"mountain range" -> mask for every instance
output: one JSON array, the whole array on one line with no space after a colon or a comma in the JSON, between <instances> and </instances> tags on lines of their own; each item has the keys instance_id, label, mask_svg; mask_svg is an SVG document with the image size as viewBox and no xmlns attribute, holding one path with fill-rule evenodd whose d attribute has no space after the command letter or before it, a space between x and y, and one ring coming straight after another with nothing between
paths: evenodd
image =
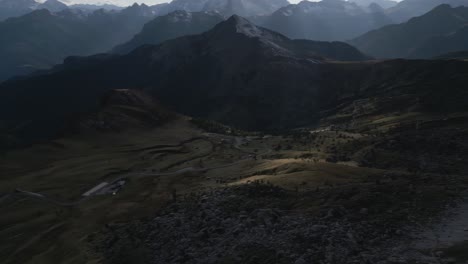
<instances>
[{"instance_id":1,"label":"mountain range","mask_svg":"<svg viewBox=\"0 0 468 264\"><path fill-rule=\"evenodd\" d=\"M96 107L98 100L103 94L112 89L145 89L165 104L184 114L208 118L251 129L258 128L272 129L306 124L314 120L320 105L328 102L336 96L318 87L321 79L320 66L328 61L360 61L368 58L350 45L339 42L319 42L304 40L291 40L282 35L254 25L240 17L234 16L217 25L211 30L199 35L187 36L167 41L155 46L143 46L126 55L99 55L88 57L72 57L50 71L20 80L13 80L3 83L0 89L1 97L10 100L1 102L1 120L10 120L13 124L24 123L25 119L30 120L24 131L34 130L36 135L48 134L43 129L49 130L56 127L67 116L77 113L87 112Z\"/></svg>"},{"instance_id":2,"label":"mountain range","mask_svg":"<svg viewBox=\"0 0 468 264\"><path fill-rule=\"evenodd\" d=\"M468 98L464 87L468 79L467 75L468 65L461 61L436 60L432 61L367 61L369 58L350 45L340 42L322 42L303 40L292 40L280 34L257 26L238 16L233 16L205 33L168 40L160 44L143 46L125 55L105 54L88 57L69 57L63 65L27 78L7 81L0 86L0 119L3 127L14 127L17 135L27 139L49 137L60 130L66 120L75 114L92 112L99 107L100 98L113 89L133 89L144 90L175 111L184 114L218 121L245 129L274 130L312 125L322 118L346 109L357 100L368 100L372 98L397 103L401 108L439 113L468 110L465 103ZM35 131L33 136L28 131Z\"/></svg>"},{"instance_id":3,"label":"mountain range","mask_svg":"<svg viewBox=\"0 0 468 264\"><path fill-rule=\"evenodd\" d=\"M422 16L414 18L403 24L391 25L367 33L349 42L366 53L379 58L429 58L446 53L468 49L466 24L468 23L468 7L452 7L448 5L440 5L428 13Z\"/></svg>"}]
</instances>

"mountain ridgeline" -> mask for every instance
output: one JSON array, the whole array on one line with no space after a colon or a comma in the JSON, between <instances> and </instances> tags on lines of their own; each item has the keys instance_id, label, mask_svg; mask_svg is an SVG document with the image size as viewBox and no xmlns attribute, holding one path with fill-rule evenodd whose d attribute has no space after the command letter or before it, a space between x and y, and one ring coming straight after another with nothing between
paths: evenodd
<instances>
[{"instance_id":1,"label":"mountain ridgeline","mask_svg":"<svg viewBox=\"0 0 468 264\"><path fill-rule=\"evenodd\" d=\"M285 0L266 1L238 0L175 0L169 3L152 6L134 4L133 6L119 10L111 6L105 6L101 9L95 10L98 6L67 6L56 0L52 0L39 4L32 0L0 0L0 12L16 8L28 11L14 13L25 15L8 19L0 23L0 35L4 36L0 46L0 81L46 69L63 62L67 56L86 56L104 52L127 53L143 45L160 43L167 40L187 35L199 34L212 28L230 15L235 14L247 16L255 24L280 33L292 39L308 39L318 41L347 41L365 53L377 58L429 58L443 54L468 49L466 32L463 28L466 24L466 7L454 7L458 5L464 5L466 0L455 0L448 5L443 5L420 17L414 18L403 24L389 25L400 19L395 19L394 14L403 7L410 6L409 14L420 14L421 0L406 0L396 3L386 0L373 1L363 0L348 1L338 0L325 0L318 2L303 1L297 4L290 4ZM445 3L445 0L430 0L426 6L434 6L438 3Z\"/></svg>"}]
</instances>

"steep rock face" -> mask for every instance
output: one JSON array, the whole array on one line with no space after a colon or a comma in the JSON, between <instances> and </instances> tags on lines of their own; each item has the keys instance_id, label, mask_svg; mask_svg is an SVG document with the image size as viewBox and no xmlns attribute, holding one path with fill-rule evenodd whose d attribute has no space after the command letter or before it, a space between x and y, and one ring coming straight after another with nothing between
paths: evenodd
<instances>
[{"instance_id":1,"label":"steep rock face","mask_svg":"<svg viewBox=\"0 0 468 264\"><path fill-rule=\"evenodd\" d=\"M302 39L323 40L327 41L334 40L345 40L350 39L371 30L387 24L391 22L381 10L363 8L354 3L340 0L324 0L326 1L316 2L303 1L296 5L290 5L280 9L267 18L262 20L260 23L267 28L277 31L291 38L298 39Z\"/></svg>"},{"instance_id":2,"label":"steep rock face","mask_svg":"<svg viewBox=\"0 0 468 264\"><path fill-rule=\"evenodd\" d=\"M330 99L319 96L320 65L330 60L363 60L367 58L354 48L344 43L335 42L293 41L279 34L252 24L240 17L234 16L206 33L170 40L156 46L145 46L123 56L111 55L102 55L85 58L68 58L64 64L52 70L27 79L7 82L1 88L1 98L15 98L1 103L1 120L9 119L20 120L36 120L40 124L59 122L74 113L87 112L98 107L98 99L110 89L144 89L178 112L194 116L208 118L249 129L271 129L304 125L312 122L317 114L321 104Z\"/></svg>"},{"instance_id":3,"label":"steep rock face","mask_svg":"<svg viewBox=\"0 0 468 264\"><path fill-rule=\"evenodd\" d=\"M412 19L406 23L387 26L377 30L369 32L349 42L366 53L379 58L399 58L410 57L426 58L454 50L444 50L435 38L447 36L445 46L456 45L464 31L461 30L459 36L452 35L452 33L464 27L468 21L468 7L463 7L453 8L448 5L441 5L421 17L417 17ZM423 51L433 44L434 43L433 51ZM458 47L463 47L463 42L459 42ZM422 46L422 50L418 51Z\"/></svg>"},{"instance_id":4,"label":"steep rock face","mask_svg":"<svg viewBox=\"0 0 468 264\"><path fill-rule=\"evenodd\" d=\"M213 12L199 12L175 11L167 15L158 17L146 24L141 32L136 35L129 41L114 48L112 52L121 53L127 53L140 46L151 44L158 44L164 41L187 35L192 35L201 33L210 29L223 20L223 18L219 13Z\"/></svg>"}]
</instances>

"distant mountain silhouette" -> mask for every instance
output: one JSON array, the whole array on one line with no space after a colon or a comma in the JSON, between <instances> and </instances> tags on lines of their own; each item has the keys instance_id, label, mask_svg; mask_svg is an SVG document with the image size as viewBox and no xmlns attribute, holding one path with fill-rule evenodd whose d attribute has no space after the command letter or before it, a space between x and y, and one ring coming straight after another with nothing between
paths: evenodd
<instances>
[{"instance_id":1,"label":"distant mountain silhouette","mask_svg":"<svg viewBox=\"0 0 468 264\"><path fill-rule=\"evenodd\" d=\"M128 40L135 34L140 31L144 24L154 17L150 8L143 5L135 5L118 12L111 12L100 10L88 14L67 10L57 13L53 13L44 9L35 11L26 15L0 22L0 34L2 38L0 45L0 81L16 75L26 74L39 69L46 69L63 61L69 55L89 55L110 50L114 46Z\"/></svg>"},{"instance_id":2,"label":"distant mountain silhouette","mask_svg":"<svg viewBox=\"0 0 468 264\"><path fill-rule=\"evenodd\" d=\"M414 17L420 16L430 11L434 8L442 4L447 4L453 7L468 6L468 0L403 0L393 7L387 10L386 12L391 19L397 23L405 22Z\"/></svg>"},{"instance_id":3,"label":"distant mountain silhouette","mask_svg":"<svg viewBox=\"0 0 468 264\"><path fill-rule=\"evenodd\" d=\"M113 52L122 53L127 53L138 47L148 44L158 44L164 41L178 37L197 34L201 33L210 29L223 20L223 18L219 13L213 12L197 12L175 11L167 15L158 17L157 17L146 24L141 32L136 35L129 41L114 48Z\"/></svg>"},{"instance_id":4,"label":"distant mountain silhouette","mask_svg":"<svg viewBox=\"0 0 468 264\"><path fill-rule=\"evenodd\" d=\"M111 89L144 89L178 112L191 115L210 118L246 128L272 128L289 127L312 122L318 110L319 105L327 102L321 94L329 92L319 90L320 66L328 61L344 60L349 61L358 61L368 59L349 44L337 42L319 42L303 40L291 40L277 33L256 26L241 17L233 16L228 20L219 24L209 31L199 35L183 37L167 41L155 46L144 46L126 55L99 55L81 58L68 58L63 65L57 66L53 70L21 80L6 81L0 88L0 120L31 120L28 127L38 132L42 126L47 131L61 122L70 114L87 112L97 107L97 99Z\"/></svg>"},{"instance_id":5,"label":"distant mountain silhouette","mask_svg":"<svg viewBox=\"0 0 468 264\"><path fill-rule=\"evenodd\" d=\"M414 18L407 22L402 24L386 26L382 28L365 34L349 42L367 54L380 58L404 58L408 57L415 58L429 58L444 53L452 51L463 50L464 45L463 36L466 31L462 29L468 22L468 7L463 7L453 8L448 5L442 5L437 7L428 13L422 16Z\"/></svg>"},{"instance_id":6,"label":"distant mountain silhouette","mask_svg":"<svg viewBox=\"0 0 468 264\"><path fill-rule=\"evenodd\" d=\"M315 2L303 1L296 5L290 5L280 9L267 18L263 18L258 22L263 26L281 33L291 38L299 38L330 41L331 40L345 40L353 38L371 30L391 23L384 13L383 8L364 8L354 3L340 0L326 0L319 2Z\"/></svg>"}]
</instances>

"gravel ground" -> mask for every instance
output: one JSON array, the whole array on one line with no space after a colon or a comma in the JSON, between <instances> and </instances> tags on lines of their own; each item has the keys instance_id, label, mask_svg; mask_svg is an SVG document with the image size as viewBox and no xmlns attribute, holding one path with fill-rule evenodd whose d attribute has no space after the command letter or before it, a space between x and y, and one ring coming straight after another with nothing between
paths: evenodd
<instances>
[{"instance_id":1,"label":"gravel ground","mask_svg":"<svg viewBox=\"0 0 468 264\"><path fill-rule=\"evenodd\" d=\"M110 263L185 263L190 264L239 263L256 264L279 263L284 264L331 263L419 263L423 264L440 263L451 263L428 251L412 246L411 234L422 225L416 219L434 213L425 209L419 212L417 200L424 198L425 193L417 191L418 195L410 196L413 200L397 201L396 197L408 198L404 192L398 196L380 194L383 204L388 203L388 210L381 210L380 203L371 203L365 199L376 199L373 195L362 196L362 193L370 193L383 188L380 186L364 187L358 190L354 187L299 193L288 191L274 186L254 183L241 186L215 190L187 197L171 204L152 218L130 223L108 226L101 247ZM363 204L377 204L366 208L355 206ZM360 194L356 197L349 194L353 190Z\"/></svg>"}]
</instances>

